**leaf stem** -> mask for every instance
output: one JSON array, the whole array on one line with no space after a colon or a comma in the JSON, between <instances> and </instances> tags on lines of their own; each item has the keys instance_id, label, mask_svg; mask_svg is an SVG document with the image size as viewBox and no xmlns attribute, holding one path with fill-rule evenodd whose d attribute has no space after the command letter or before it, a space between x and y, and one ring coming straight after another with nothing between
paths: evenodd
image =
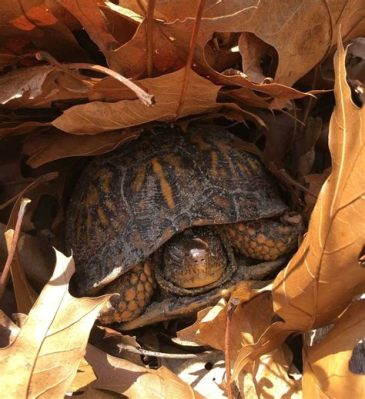
<instances>
[{"instance_id":1,"label":"leaf stem","mask_svg":"<svg viewBox=\"0 0 365 399\"><path fill-rule=\"evenodd\" d=\"M198 359L209 356L213 354L218 351L207 351L199 354L187 353L169 353L153 351L134 347L130 345L120 343L117 345L120 351L125 351L136 354L154 357L162 358L179 359L183 360L190 359Z\"/></svg>"},{"instance_id":2,"label":"leaf stem","mask_svg":"<svg viewBox=\"0 0 365 399\"><path fill-rule=\"evenodd\" d=\"M239 301L235 298L231 298L228 303L227 308L226 324L225 335L224 345L225 361L226 377L227 395L228 399L233 399L232 384L231 372L230 355L230 337L231 321L234 311L239 303Z\"/></svg>"},{"instance_id":3,"label":"leaf stem","mask_svg":"<svg viewBox=\"0 0 365 399\"><path fill-rule=\"evenodd\" d=\"M149 0L148 2L146 19L147 17L146 38L147 61L147 73L148 77L152 77L153 67L153 38L154 18L153 20L156 0Z\"/></svg>"},{"instance_id":4,"label":"leaf stem","mask_svg":"<svg viewBox=\"0 0 365 399\"><path fill-rule=\"evenodd\" d=\"M130 80L126 78L122 75L108 68L99 65L84 63L79 63L61 64L53 57L49 54L43 51L36 52L36 58L39 60L46 61L51 64L59 67L63 70L67 69L82 69L91 70L105 74L112 77L120 82L126 86L133 91L144 105L148 106L152 106L154 103L154 96L149 94Z\"/></svg>"},{"instance_id":5,"label":"leaf stem","mask_svg":"<svg viewBox=\"0 0 365 399\"><path fill-rule=\"evenodd\" d=\"M181 93L176 113L177 118L181 113L185 98L189 80L192 63L196 46L197 38L201 22L201 20L205 4L205 0L200 0L197 10L195 21L190 41L189 48L189 52L186 63L185 67L185 71L183 80Z\"/></svg>"},{"instance_id":6,"label":"leaf stem","mask_svg":"<svg viewBox=\"0 0 365 399\"><path fill-rule=\"evenodd\" d=\"M6 262L0 277L0 300L4 293L8 279L9 274L11 265L15 254L18 241L20 235L21 227L26 207L31 201L31 200L27 198L22 198L21 202L16 223L14 234L11 243L11 245Z\"/></svg>"}]
</instances>

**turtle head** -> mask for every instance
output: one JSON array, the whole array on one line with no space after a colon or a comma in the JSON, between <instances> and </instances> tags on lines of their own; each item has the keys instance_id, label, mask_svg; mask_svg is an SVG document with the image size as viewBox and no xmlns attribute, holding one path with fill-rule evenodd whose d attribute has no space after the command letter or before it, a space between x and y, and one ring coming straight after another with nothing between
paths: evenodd
<instances>
[{"instance_id":1,"label":"turtle head","mask_svg":"<svg viewBox=\"0 0 365 399\"><path fill-rule=\"evenodd\" d=\"M222 243L219 236L210 231L208 227L189 230L175 236L165 245L163 256L163 272L165 279L182 288L192 288L203 287L218 281L223 274L227 266L227 257Z\"/></svg>"}]
</instances>

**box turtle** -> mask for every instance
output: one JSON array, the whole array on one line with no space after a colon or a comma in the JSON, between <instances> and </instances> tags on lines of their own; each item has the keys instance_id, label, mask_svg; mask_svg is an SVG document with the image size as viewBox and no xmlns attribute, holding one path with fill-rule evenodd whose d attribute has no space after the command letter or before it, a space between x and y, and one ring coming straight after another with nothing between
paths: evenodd
<instances>
[{"instance_id":1,"label":"box turtle","mask_svg":"<svg viewBox=\"0 0 365 399\"><path fill-rule=\"evenodd\" d=\"M176 128L160 127L146 132L138 139L111 153L93 159L83 171L71 197L68 209L66 229L66 245L74 254L76 270L72 283L77 295L93 295L97 293L116 292L120 294L112 297L98 317L103 324L119 322L122 329L130 329L193 312L215 301L230 290L240 280L253 279L258 280L283 264L283 256L295 249L302 226L300 215L289 211L280 197L271 177L257 157L243 150L243 142L229 132L215 128L202 130L193 128L184 134Z\"/></svg>"}]
</instances>

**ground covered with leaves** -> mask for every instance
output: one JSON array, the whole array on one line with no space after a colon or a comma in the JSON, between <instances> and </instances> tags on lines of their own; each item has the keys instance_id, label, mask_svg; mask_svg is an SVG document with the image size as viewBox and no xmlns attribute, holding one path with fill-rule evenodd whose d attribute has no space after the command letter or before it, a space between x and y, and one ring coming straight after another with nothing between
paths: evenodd
<instances>
[{"instance_id":1,"label":"ground covered with leaves","mask_svg":"<svg viewBox=\"0 0 365 399\"><path fill-rule=\"evenodd\" d=\"M293 0L284 2L264 0L174 0L3 0L0 5L0 204L0 259L3 266L0 281L1 396L7 398L62 397L73 394L80 398L144 397L151 398L236 398L363 397L365 358L364 354L365 304L361 295L365 287L365 112L363 108L365 73L365 0ZM187 131L191 125L224 127L244 140L246 150L257 154L270 171L293 208L302 214L307 228L297 252L275 279L256 287L242 281L228 299L203 310L189 323L171 322L145 328L129 335L94 323L99 311L109 296L76 298L67 290L75 267L73 260L64 254L64 228L67 200L86 157L107 153L137 138L143 130L160 123L174 124Z\"/></svg>"}]
</instances>

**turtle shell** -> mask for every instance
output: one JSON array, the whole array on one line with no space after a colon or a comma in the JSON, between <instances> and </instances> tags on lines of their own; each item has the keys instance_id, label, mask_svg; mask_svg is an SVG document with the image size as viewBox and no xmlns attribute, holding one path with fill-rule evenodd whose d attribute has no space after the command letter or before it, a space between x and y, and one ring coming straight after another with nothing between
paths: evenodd
<instances>
[{"instance_id":1,"label":"turtle shell","mask_svg":"<svg viewBox=\"0 0 365 399\"><path fill-rule=\"evenodd\" d=\"M145 133L138 139L107 155L94 158L82 173L71 198L68 210L66 232L66 244L73 252L76 264L74 283L79 294L91 294L148 257L174 235L192 226L215 225L255 220L279 215L287 209L267 172L257 157L242 150L243 142L229 132L215 128L202 130L194 129L184 134L176 128L156 128Z\"/></svg>"}]
</instances>

